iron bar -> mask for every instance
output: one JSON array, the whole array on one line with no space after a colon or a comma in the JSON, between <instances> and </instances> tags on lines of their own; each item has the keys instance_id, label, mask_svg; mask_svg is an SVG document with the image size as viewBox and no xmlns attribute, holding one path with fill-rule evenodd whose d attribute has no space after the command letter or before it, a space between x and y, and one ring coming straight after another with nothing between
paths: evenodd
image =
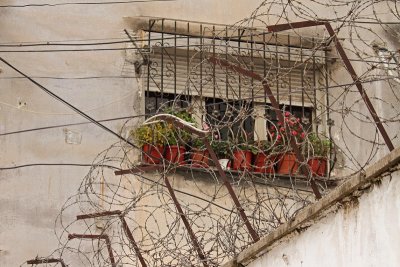
<instances>
[{"instance_id":1,"label":"iron bar","mask_svg":"<svg viewBox=\"0 0 400 267\"><path fill-rule=\"evenodd\" d=\"M179 202L176 197L175 193L166 175L164 175L164 181L167 188L171 197L184 224L188 232L190 238L196 250L198 255L201 260L204 267L208 267L204 253L201 248L196 236L195 235L188 220L183 212L182 208Z\"/></svg>"},{"instance_id":2,"label":"iron bar","mask_svg":"<svg viewBox=\"0 0 400 267\"><path fill-rule=\"evenodd\" d=\"M139 260L141 263L142 267L147 267L147 265L133 236L131 231L130 230L122 213L119 209L114 211L109 211L96 213L79 215L77 216L77 220L93 218L101 217L106 216L118 215L121 221L123 229L135 251L136 255L138 256Z\"/></svg>"},{"instance_id":3,"label":"iron bar","mask_svg":"<svg viewBox=\"0 0 400 267\"><path fill-rule=\"evenodd\" d=\"M101 217L105 216L109 216L118 215L118 217L121 213L121 211L117 210L113 211L108 211L96 213L89 214L85 214L79 215L77 216L77 220L88 219Z\"/></svg>"},{"instance_id":4,"label":"iron bar","mask_svg":"<svg viewBox=\"0 0 400 267\"><path fill-rule=\"evenodd\" d=\"M112 267L116 267L116 265L113 253L112 251L111 242L108 236L109 235L104 234L98 235L78 234L69 234L68 237L69 240L76 239L101 239L105 240L107 248L109 255L110 260Z\"/></svg>"},{"instance_id":5,"label":"iron bar","mask_svg":"<svg viewBox=\"0 0 400 267\"><path fill-rule=\"evenodd\" d=\"M136 253L142 266L143 267L147 267L147 265L134 238L131 231L130 230L123 215L120 215L120 221L121 219L123 229L128 238Z\"/></svg>"},{"instance_id":6,"label":"iron bar","mask_svg":"<svg viewBox=\"0 0 400 267\"><path fill-rule=\"evenodd\" d=\"M114 174L117 175L132 174L140 172L152 171L156 170L160 171L164 169L162 165L146 165L142 166L138 166L133 168L132 169L115 171Z\"/></svg>"},{"instance_id":7,"label":"iron bar","mask_svg":"<svg viewBox=\"0 0 400 267\"><path fill-rule=\"evenodd\" d=\"M209 152L211 158L215 164L216 167L220 175L223 180L223 182L227 189L238 211L248 230L248 231L254 242L258 241L260 238L259 236L252 226L239 201L226 175L226 174L222 168L214 151L211 146L207 138L203 138L203 141L206 147L206 148Z\"/></svg>"},{"instance_id":8,"label":"iron bar","mask_svg":"<svg viewBox=\"0 0 400 267\"><path fill-rule=\"evenodd\" d=\"M29 260L26 262L27 264L36 265L42 264L55 263L60 263L62 267L66 267L66 266L63 260L61 259L48 258L40 259L36 258L36 259Z\"/></svg>"}]
</instances>

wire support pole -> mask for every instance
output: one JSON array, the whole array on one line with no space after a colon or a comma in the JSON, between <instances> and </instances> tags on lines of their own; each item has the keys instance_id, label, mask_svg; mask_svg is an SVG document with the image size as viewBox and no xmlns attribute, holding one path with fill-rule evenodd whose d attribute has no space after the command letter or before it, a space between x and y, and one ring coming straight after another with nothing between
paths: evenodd
<instances>
[{"instance_id":1,"label":"wire support pole","mask_svg":"<svg viewBox=\"0 0 400 267\"><path fill-rule=\"evenodd\" d=\"M222 168L220 162L219 162L214 150L212 148L207 138L202 139L206 147L206 148L209 152L211 158L215 164L216 167L219 173L219 174L223 180L223 182L229 193L240 215L246 226L248 231L254 242L258 241L260 238L259 236L252 226L239 201L226 175L226 174Z\"/></svg>"},{"instance_id":2,"label":"wire support pole","mask_svg":"<svg viewBox=\"0 0 400 267\"><path fill-rule=\"evenodd\" d=\"M50 263L60 263L62 267L67 267L62 259L46 258L34 258L36 259L29 260L25 263L33 265L46 264L46 265Z\"/></svg>"},{"instance_id":3,"label":"wire support pole","mask_svg":"<svg viewBox=\"0 0 400 267\"><path fill-rule=\"evenodd\" d=\"M68 236L68 240L77 239L101 239L105 240L105 241L109 255L110 260L111 264L112 267L116 267L117 266L115 260L112 250L111 243L109 236L105 234L97 235L79 234L69 234Z\"/></svg>"},{"instance_id":4,"label":"wire support pole","mask_svg":"<svg viewBox=\"0 0 400 267\"><path fill-rule=\"evenodd\" d=\"M186 216L183 212L182 208L169 181L168 177L164 174L164 181L168 191L176 207L180 217L184 224L188 232L190 238L196 250L198 255L201 260L204 267L208 267L204 253L200 245Z\"/></svg>"},{"instance_id":5,"label":"wire support pole","mask_svg":"<svg viewBox=\"0 0 400 267\"><path fill-rule=\"evenodd\" d=\"M147 265L134 238L130 229L124 217L123 213L119 210L115 210L113 211L108 211L96 213L79 215L77 216L77 220L88 219L101 217L106 216L111 216L115 215L119 216L120 219L122 224L123 229L133 248L142 266L143 267L147 267Z\"/></svg>"}]
</instances>

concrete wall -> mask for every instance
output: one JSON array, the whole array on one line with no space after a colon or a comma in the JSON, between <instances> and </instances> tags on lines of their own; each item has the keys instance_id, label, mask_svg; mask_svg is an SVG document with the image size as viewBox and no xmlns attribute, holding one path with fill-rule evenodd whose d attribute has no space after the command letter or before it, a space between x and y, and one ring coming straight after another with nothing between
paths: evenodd
<instances>
[{"instance_id":1,"label":"concrete wall","mask_svg":"<svg viewBox=\"0 0 400 267\"><path fill-rule=\"evenodd\" d=\"M400 149L396 149L373 165L366 169L364 174L354 176L317 202L305 208L290 222L283 225L237 255L235 259L227 263L224 267L242 266L237 263L250 267L265 266L393 266L399 266L400 258L397 252L399 247L399 211L400 199L397 193L400 187L399 176Z\"/></svg>"},{"instance_id":2,"label":"concrete wall","mask_svg":"<svg viewBox=\"0 0 400 267\"><path fill-rule=\"evenodd\" d=\"M298 234L291 235L290 240L282 241L265 254L247 266L251 267L266 266L286 267L291 266L330 266L334 267L341 266L394 266L400 266L400 256L398 252L400 246L400 198L398 194L400 187L400 171L397 170L383 179L381 185L376 185L370 193L364 195L354 202L345 203L341 209L312 224L309 228Z\"/></svg>"}]
</instances>

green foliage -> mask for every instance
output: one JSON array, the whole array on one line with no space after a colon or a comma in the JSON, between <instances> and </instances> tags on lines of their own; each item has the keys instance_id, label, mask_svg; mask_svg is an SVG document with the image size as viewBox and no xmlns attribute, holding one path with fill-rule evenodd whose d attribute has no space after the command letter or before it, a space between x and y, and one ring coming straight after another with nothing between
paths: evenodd
<instances>
[{"instance_id":1,"label":"green foliage","mask_svg":"<svg viewBox=\"0 0 400 267\"><path fill-rule=\"evenodd\" d=\"M268 151L272 149L272 145L270 141L266 140L258 140L255 145L258 150L258 151L263 152Z\"/></svg>"},{"instance_id":2,"label":"green foliage","mask_svg":"<svg viewBox=\"0 0 400 267\"><path fill-rule=\"evenodd\" d=\"M130 133L134 140L139 146L143 146L145 144L159 145L163 145L165 141L164 138L165 126L161 123L157 123L155 124L143 125L137 128Z\"/></svg>"},{"instance_id":3,"label":"green foliage","mask_svg":"<svg viewBox=\"0 0 400 267\"><path fill-rule=\"evenodd\" d=\"M331 148L332 148L332 144L331 140L324 138L319 137L317 134L313 133L308 136L308 137L311 148L315 156L327 157L330 152Z\"/></svg>"},{"instance_id":4,"label":"green foliage","mask_svg":"<svg viewBox=\"0 0 400 267\"><path fill-rule=\"evenodd\" d=\"M175 128L171 123L166 123L165 129L165 133L166 141L168 145L176 145L180 143L186 143L190 141L192 137L191 136L187 131L180 129ZM164 108L164 112L175 116L187 122L194 123L195 123L195 121L191 114L185 110L177 110L170 107L165 109Z\"/></svg>"},{"instance_id":5,"label":"green foliage","mask_svg":"<svg viewBox=\"0 0 400 267\"><path fill-rule=\"evenodd\" d=\"M230 142L221 140L216 140L211 143L212 148L215 152L218 158L223 159L230 158L230 146L231 146Z\"/></svg>"},{"instance_id":6,"label":"green foliage","mask_svg":"<svg viewBox=\"0 0 400 267\"><path fill-rule=\"evenodd\" d=\"M259 150L258 150L256 146L250 143L241 143L235 146L237 147L237 148L244 151L249 151L253 153L253 154L257 154Z\"/></svg>"}]
</instances>

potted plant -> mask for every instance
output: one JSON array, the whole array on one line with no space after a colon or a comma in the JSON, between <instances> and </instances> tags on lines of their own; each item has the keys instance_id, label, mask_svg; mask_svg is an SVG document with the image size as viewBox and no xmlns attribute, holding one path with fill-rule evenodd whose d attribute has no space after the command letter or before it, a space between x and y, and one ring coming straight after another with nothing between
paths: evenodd
<instances>
[{"instance_id":1,"label":"potted plant","mask_svg":"<svg viewBox=\"0 0 400 267\"><path fill-rule=\"evenodd\" d=\"M250 170L251 168L252 159L253 153L257 153L257 149L251 144L245 142L241 142L234 147L233 154L233 164L232 168L235 170Z\"/></svg>"},{"instance_id":2,"label":"potted plant","mask_svg":"<svg viewBox=\"0 0 400 267\"><path fill-rule=\"evenodd\" d=\"M162 161L164 148L163 135L164 127L162 123L155 123L157 124L143 125L132 131L131 134L134 140L142 149L143 162L149 164L158 164Z\"/></svg>"},{"instance_id":3,"label":"potted plant","mask_svg":"<svg viewBox=\"0 0 400 267\"><path fill-rule=\"evenodd\" d=\"M284 125L280 122L270 128L270 132L274 142L274 146L273 150L278 154L278 166L277 173L287 175L293 174L297 173L299 165L297 158L294 152L292 151L291 142L294 138L296 145L301 146L303 143L305 136L305 132L304 132L299 118L297 118L289 112L285 112L284 117ZM288 131L286 131L286 126L287 128Z\"/></svg>"},{"instance_id":4,"label":"potted plant","mask_svg":"<svg viewBox=\"0 0 400 267\"><path fill-rule=\"evenodd\" d=\"M198 138L193 138L192 141L191 159L191 163L193 167L208 167L209 165L209 151L206 149L204 144L202 140Z\"/></svg>"},{"instance_id":5,"label":"potted plant","mask_svg":"<svg viewBox=\"0 0 400 267\"><path fill-rule=\"evenodd\" d=\"M256 145L257 149L257 153L255 155L254 168L254 172L261 173L274 173L275 171L276 158L277 158L276 154L272 153L272 149L271 142L267 140L259 140Z\"/></svg>"},{"instance_id":6,"label":"potted plant","mask_svg":"<svg viewBox=\"0 0 400 267\"><path fill-rule=\"evenodd\" d=\"M191 137L189 133L184 130L178 129L170 123L166 123L165 128L166 148L165 159L171 163L184 164L185 160L184 158L186 151L185 145L190 141ZM195 123L195 122L190 113L185 110L178 110L170 108L163 111L175 116L188 122Z\"/></svg>"},{"instance_id":7,"label":"potted plant","mask_svg":"<svg viewBox=\"0 0 400 267\"><path fill-rule=\"evenodd\" d=\"M309 159L307 163L311 171L314 176L318 176L325 177L327 174L327 161L330 151L332 144L331 140L324 138L319 137L317 134L313 133L308 136L309 144L309 151L312 156Z\"/></svg>"},{"instance_id":8,"label":"potted plant","mask_svg":"<svg viewBox=\"0 0 400 267\"><path fill-rule=\"evenodd\" d=\"M222 169L226 170L230 168L230 149L229 151L230 142L228 141L218 140L214 140L211 144L212 148L216 154L219 160L218 160L222 168Z\"/></svg>"}]
</instances>

